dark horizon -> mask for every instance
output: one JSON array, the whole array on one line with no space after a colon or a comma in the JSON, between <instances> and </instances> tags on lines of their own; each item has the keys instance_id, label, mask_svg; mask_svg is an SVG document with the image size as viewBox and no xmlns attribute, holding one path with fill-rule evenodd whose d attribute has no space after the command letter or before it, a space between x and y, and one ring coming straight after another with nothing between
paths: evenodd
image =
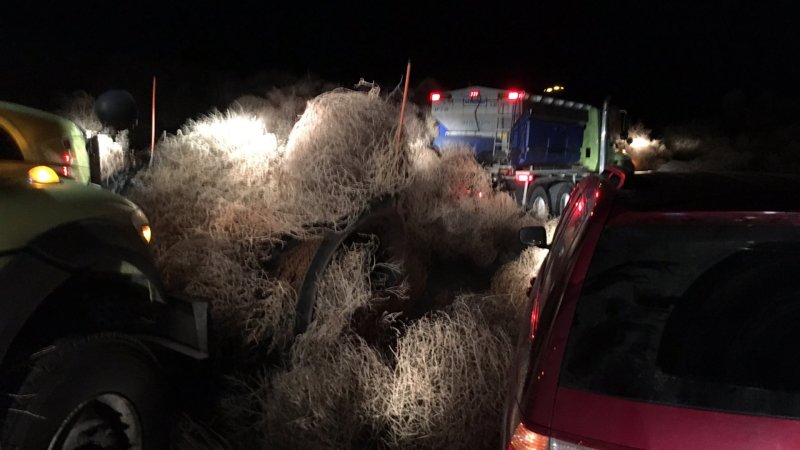
<instances>
[{"instance_id":1,"label":"dark horizon","mask_svg":"<svg viewBox=\"0 0 800 450\"><path fill-rule=\"evenodd\" d=\"M111 88L129 89L146 106L152 75L159 77L159 98L190 118L243 93L257 94L273 85L289 84L308 75L348 87L362 77L380 82L390 89L401 79L408 57L412 62L411 86L453 88L474 85L522 88L534 93L553 83L567 86L564 97L598 104L607 95L652 129L720 114L726 95L775 96L794 103L800 96L791 86L800 76L796 60L800 47L791 12L763 5L733 10L717 6L632 3L624 7L586 6L555 4L500 7L488 15L483 6L437 3L420 8L373 5L349 8L329 3L268 5L254 2L231 4L195 4L143 7L115 3L87 9L71 3L45 7L14 5L6 10L9 23L0 31L4 42L14 42L4 50L0 98L53 110L58 104L58 95L81 89L96 94Z\"/></svg>"}]
</instances>

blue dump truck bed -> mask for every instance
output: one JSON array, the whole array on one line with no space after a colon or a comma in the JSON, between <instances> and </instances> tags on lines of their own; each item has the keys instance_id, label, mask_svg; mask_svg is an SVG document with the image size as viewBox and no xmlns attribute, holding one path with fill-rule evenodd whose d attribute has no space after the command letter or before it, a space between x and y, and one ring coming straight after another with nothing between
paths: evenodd
<instances>
[{"instance_id":1,"label":"blue dump truck bed","mask_svg":"<svg viewBox=\"0 0 800 450\"><path fill-rule=\"evenodd\" d=\"M515 125L511 132L511 163L517 167L530 165L543 166L571 166L579 163L583 145L585 125L580 123L569 123L531 118L531 114L528 110Z\"/></svg>"},{"instance_id":2,"label":"blue dump truck bed","mask_svg":"<svg viewBox=\"0 0 800 450\"><path fill-rule=\"evenodd\" d=\"M599 150L596 133L589 132L590 112L593 108L585 104L542 96L528 96L521 92L481 87L475 87L434 94L432 98L432 113L439 123L439 132L434 141L434 147L441 149L456 146L470 146L479 161L486 164L509 164L519 168L534 166L538 168L572 168L583 164Z\"/></svg>"},{"instance_id":3,"label":"blue dump truck bed","mask_svg":"<svg viewBox=\"0 0 800 450\"><path fill-rule=\"evenodd\" d=\"M440 123L439 126L439 133L435 138L433 144L434 148L441 149L460 147L470 147L478 161L489 163L493 157L495 142L495 138L478 135L450 135L445 125Z\"/></svg>"}]
</instances>

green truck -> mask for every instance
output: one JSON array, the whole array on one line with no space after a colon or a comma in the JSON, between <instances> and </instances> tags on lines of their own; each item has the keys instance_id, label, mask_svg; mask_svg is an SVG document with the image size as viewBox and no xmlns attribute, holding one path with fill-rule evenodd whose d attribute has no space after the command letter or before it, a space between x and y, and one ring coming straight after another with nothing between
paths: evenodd
<instances>
[{"instance_id":1,"label":"green truck","mask_svg":"<svg viewBox=\"0 0 800 450\"><path fill-rule=\"evenodd\" d=\"M174 378L182 369L208 357L206 303L167 297L150 254L149 243L158 237L142 211L129 200L100 188L94 181L100 180L97 139L87 139L83 130L69 120L27 107L0 101L0 445L1 449L166 448L168 444Z\"/></svg>"},{"instance_id":2,"label":"green truck","mask_svg":"<svg viewBox=\"0 0 800 450\"><path fill-rule=\"evenodd\" d=\"M489 172L496 187L511 194L520 206L542 216L559 216L567 203L571 191L579 180L593 173L602 173L607 165L632 166L628 158L612 148L617 139L627 139L626 112L610 104L607 98L601 107L544 95L532 95L523 91L474 86L467 88L431 93L431 114L438 121L438 133L433 143L434 147L441 150L455 146L470 146L476 158Z\"/></svg>"}]
</instances>

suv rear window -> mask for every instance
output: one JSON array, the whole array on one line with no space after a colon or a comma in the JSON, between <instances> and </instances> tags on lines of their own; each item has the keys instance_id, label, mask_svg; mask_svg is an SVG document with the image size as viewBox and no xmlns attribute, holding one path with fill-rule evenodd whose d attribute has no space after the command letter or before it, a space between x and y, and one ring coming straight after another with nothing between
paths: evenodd
<instances>
[{"instance_id":1,"label":"suv rear window","mask_svg":"<svg viewBox=\"0 0 800 450\"><path fill-rule=\"evenodd\" d=\"M639 225L613 227L605 230L598 243L573 320L560 381L562 386L641 401L753 414L800 418L800 354L797 349L800 338L800 227L773 225Z\"/></svg>"}]
</instances>

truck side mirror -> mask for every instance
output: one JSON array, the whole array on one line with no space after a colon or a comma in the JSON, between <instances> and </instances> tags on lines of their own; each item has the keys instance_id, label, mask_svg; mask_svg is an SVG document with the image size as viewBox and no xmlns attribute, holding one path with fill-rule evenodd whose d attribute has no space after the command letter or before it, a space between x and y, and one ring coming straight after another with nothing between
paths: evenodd
<instances>
[{"instance_id":1,"label":"truck side mirror","mask_svg":"<svg viewBox=\"0 0 800 450\"><path fill-rule=\"evenodd\" d=\"M548 249L546 229L542 226L522 227L519 232L519 238L520 242L530 247L535 247Z\"/></svg>"},{"instance_id":2,"label":"truck side mirror","mask_svg":"<svg viewBox=\"0 0 800 450\"><path fill-rule=\"evenodd\" d=\"M87 140L87 152L89 157L90 179L91 183L97 184L101 184L100 152L99 151L99 140L97 134Z\"/></svg>"}]
</instances>

